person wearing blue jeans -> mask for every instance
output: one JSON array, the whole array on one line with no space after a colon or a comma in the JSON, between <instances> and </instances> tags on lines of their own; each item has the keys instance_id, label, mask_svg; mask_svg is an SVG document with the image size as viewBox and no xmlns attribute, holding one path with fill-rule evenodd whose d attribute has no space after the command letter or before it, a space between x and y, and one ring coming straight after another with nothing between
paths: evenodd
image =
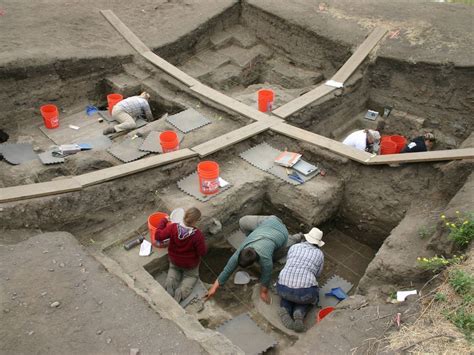
<instances>
[{"instance_id":1,"label":"person wearing blue jeans","mask_svg":"<svg viewBox=\"0 0 474 355\"><path fill-rule=\"evenodd\" d=\"M297 332L302 332L305 330L304 319L310 307L318 302L319 295L319 291L317 279L321 273L324 263L324 255L320 248L325 244L322 240L323 233L317 228L312 228L310 232L304 235L306 241L291 246L288 252L287 260L285 266L280 273L276 289L281 299L279 314L284 326Z\"/></svg>"}]
</instances>

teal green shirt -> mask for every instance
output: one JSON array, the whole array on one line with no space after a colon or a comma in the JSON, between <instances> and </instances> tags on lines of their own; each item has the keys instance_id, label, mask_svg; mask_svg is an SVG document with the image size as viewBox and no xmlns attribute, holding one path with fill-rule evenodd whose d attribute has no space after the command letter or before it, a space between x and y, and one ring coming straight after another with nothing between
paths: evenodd
<instances>
[{"instance_id":1,"label":"teal green shirt","mask_svg":"<svg viewBox=\"0 0 474 355\"><path fill-rule=\"evenodd\" d=\"M231 257L218 278L219 285L224 285L225 283L238 266L238 257L241 250L248 247L253 248L259 256L259 262L261 269L261 276L260 281L262 285L268 287L271 281L271 276L273 265L273 254L275 250L286 245L288 238L288 232L286 227L279 218L273 216L266 220L247 236L245 240Z\"/></svg>"}]
</instances>

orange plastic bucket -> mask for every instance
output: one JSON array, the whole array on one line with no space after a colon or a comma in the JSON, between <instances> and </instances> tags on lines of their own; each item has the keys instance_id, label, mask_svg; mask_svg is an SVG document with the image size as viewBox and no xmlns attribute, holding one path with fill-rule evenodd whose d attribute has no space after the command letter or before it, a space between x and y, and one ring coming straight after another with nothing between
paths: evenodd
<instances>
[{"instance_id":1,"label":"orange plastic bucket","mask_svg":"<svg viewBox=\"0 0 474 355\"><path fill-rule=\"evenodd\" d=\"M169 241L169 239L164 241L165 242L157 242L155 239L155 233L159 224L160 221L164 218L168 218L168 214L167 214L163 212L158 212L154 213L148 217L148 227L150 235L151 242L153 246L162 247L164 247L168 245Z\"/></svg>"},{"instance_id":2,"label":"orange plastic bucket","mask_svg":"<svg viewBox=\"0 0 474 355\"><path fill-rule=\"evenodd\" d=\"M335 308L333 307L327 307L320 310L317 315L317 323L318 323L325 317L332 312Z\"/></svg>"},{"instance_id":3,"label":"orange plastic bucket","mask_svg":"<svg viewBox=\"0 0 474 355\"><path fill-rule=\"evenodd\" d=\"M172 131L165 131L160 134L159 138L160 140L160 144L164 153L175 151L179 149L179 140L177 135L176 132Z\"/></svg>"},{"instance_id":4,"label":"orange plastic bucket","mask_svg":"<svg viewBox=\"0 0 474 355\"><path fill-rule=\"evenodd\" d=\"M40 107L40 111L46 128L51 129L53 129L59 127L59 112L57 106L51 104L47 104Z\"/></svg>"},{"instance_id":5,"label":"orange plastic bucket","mask_svg":"<svg viewBox=\"0 0 474 355\"><path fill-rule=\"evenodd\" d=\"M258 91L258 107L259 111L264 112L268 112L272 110L272 108L274 97L274 93L272 90L268 89L262 89Z\"/></svg>"},{"instance_id":6,"label":"orange plastic bucket","mask_svg":"<svg viewBox=\"0 0 474 355\"><path fill-rule=\"evenodd\" d=\"M403 136L397 135L392 135L394 136L390 136L390 140L395 143L396 143L397 147L396 149L396 153L400 153L405 146L407 141L406 140Z\"/></svg>"},{"instance_id":7,"label":"orange plastic bucket","mask_svg":"<svg viewBox=\"0 0 474 355\"><path fill-rule=\"evenodd\" d=\"M123 100L123 95L114 93L112 94L107 95L108 108L109 114L112 114L112 110L115 105L119 102Z\"/></svg>"},{"instance_id":8,"label":"orange plastic bucket","mask_svg":"<svg viewBox=\"0 0 474 355\"><path fill-rule=\"evenodd\" d=\"M197 169L199 180L199 186L201 193L208 195L211 194L217 193L219 188L219 166L216 162L212 161L203 161L198 164Z\"/></svg>"},{"instance_id":9,"label":"orange plastic bucket","mask_svg":"<svg viewBox=\"0 0 474 355\"><path fill-rule=\"evenodd\" d=\"M397 152L397 144L390 139L383 139L381 142L380 151L382 156L383 155L392 154L396 154Z\"/></svg>"}]
</instances>

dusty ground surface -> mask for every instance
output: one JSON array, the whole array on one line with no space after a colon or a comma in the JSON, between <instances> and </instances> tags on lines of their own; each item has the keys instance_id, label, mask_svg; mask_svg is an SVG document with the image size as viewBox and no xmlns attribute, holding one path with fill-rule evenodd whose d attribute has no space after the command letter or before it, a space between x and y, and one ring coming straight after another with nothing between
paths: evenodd
<instances>
[{"instance_id":1,"label":"dusty ground surface","mask_svg":"<svg viewBox=\"0 0 474 355\"><path fill-rule=\"evenodd\" d=\"M0 276L1 280L0 297L1 303L0 352L23 354L34 353L67 354L129 354L131 348L139 348L142 354L163 353L181 354L185 353L194 354L203 353L202 348L195 342L188 340L174 323L168 320L163 319L150 308L148 304L125 285L120 280L106 272L103 266L90 256L71 234L60 232L39 235L14 246L0 246ZM53 302L59 302L59 306L52 307Z\"/></svg>"}]
</instances>

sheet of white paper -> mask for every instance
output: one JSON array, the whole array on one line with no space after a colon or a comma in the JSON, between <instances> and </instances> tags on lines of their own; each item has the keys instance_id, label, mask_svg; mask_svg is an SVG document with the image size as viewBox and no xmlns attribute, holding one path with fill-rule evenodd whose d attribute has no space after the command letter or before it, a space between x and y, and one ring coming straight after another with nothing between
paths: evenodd
<instances>
[{"instance_id":1,"label":"sheet of white paper","mask_svg":"<svg viewBox=\"0 0 474 355\"><path fill-rule=\"evenodd\" d=\"M401 302L404 301L405 301L406 297L410 295L416 295L417 293L417 291L416 290L413 290L409 291L397 291L397 301Z\"/></svg>"},{"instance_id":2,"label":"sheet of white paper","mask_svg":"<svg viewBox=\"0 0 474 355\"><path fill-rule=\"evenodd\" d=\"M219 185L220 187L224 187L230 184L228 183L230 182L228 182L223 179L219 177Z\"/></svg>"},{"instance_id":3,"label":"sheet of white paper","mask_svg":"<svg viewBox=\"0 0 474 355\"><path fill-rule=\"evenodd\" d=\"M151 253L152 248L152 244L146 240L143 240L143 241L140 247L139 256L149 256Z\"/></svg>"},{"instance_id":4,"label":"sheet of white paper","mask_svg":"<svg viewBox=\"0 0 474 355\"><path fill-rule=\"evenodd\" d=\"M73 125L69 125L70 128L75 130L79 130L80 128L80 127Z\"/></svg>"},{"instance_id":5,"label":"sheet of white paper","mask_svg":"<svg viewBox=\"0 0 474 355\"><path fill-rule=\"evenodd\" d=\"M337 88L341 88L345 85L343 83L335 81L336 80L329 80L327 81L326 81L325 85Z\"/></svg>"}]
</instances>

